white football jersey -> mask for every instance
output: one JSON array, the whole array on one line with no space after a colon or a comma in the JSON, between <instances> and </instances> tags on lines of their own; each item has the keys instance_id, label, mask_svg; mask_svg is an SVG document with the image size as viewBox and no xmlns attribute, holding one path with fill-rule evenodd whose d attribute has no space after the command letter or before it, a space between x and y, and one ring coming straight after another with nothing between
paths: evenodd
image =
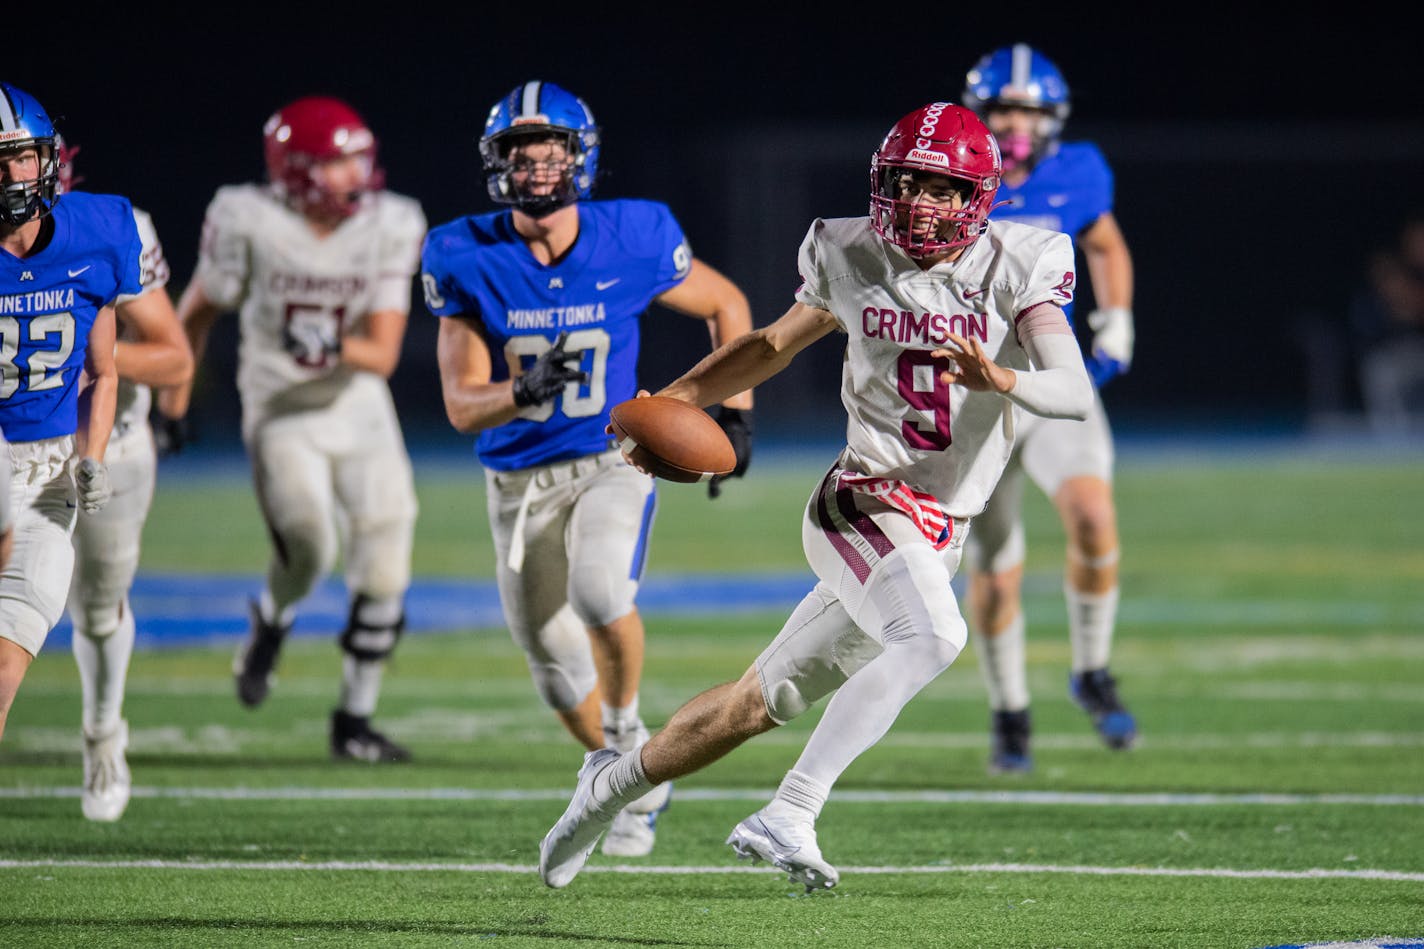
<instances>
[{"instance_id":1,"label":"white football jersey","mask_svg":"<svg viewBox=\"0 0 1424 949\"><path fill-rule=\"evenodd\" d=\"M324 238L314 234L301 214L289 208L266 187L251 184L220 187L207 210L196 273L209 299L222 308L240 310L238 389L243 403L245 430L271 414L328 406L346 388L356 370L339 365L339 341L346 333L359 332L369 312L391 309L408 312L426 221L417 200L387 191L373 193L361 209Z\"/></svg>"},{"instance_id":2,"label":"white football jersey","mask_svg":"<svg viewBox=\"0 0 1424 949\"><path fill-rule=\"evenodd\" d=\"M983 509L1012 449L1017 407L1002 395L946 385L938 375L950 367L948 358L933 359L930 352L944 345L949 332L977 339L997 365L1024 371L1031 363L1015 332L1015 318L1037 304L1070 302L1075 281L1072 243L1065 234L1016 223L995 221L959 259L922 270L905 252L881 239L865 217L814 221L801 247L798 264L803 283L796 295L801 303L832 312L848 338L842 378L842 400L848 415L847 447L841 464L862 474L898 480L933 495L951 516L972 517Z\"/></svg>"},{"instance_id":3,"label":"white football jersey","mask_svg":"<svg viewBox=\"0 0 1424 949\"><path fill-rule=\"evenodd\" d=\"M133 215L142 244L140 260L140 277L144 293L165 289L170 276L170 268L150 215L142 209L134 208ZM151 403L151 393L148 387L140 385L121 377L119 381L115 417L114 432L120 435L146 423ZM120 321L120 338L132 338L133 334L126 331ZM121 295L116 302L122 303L137 297Z\"/></svg>"}]
</instances>

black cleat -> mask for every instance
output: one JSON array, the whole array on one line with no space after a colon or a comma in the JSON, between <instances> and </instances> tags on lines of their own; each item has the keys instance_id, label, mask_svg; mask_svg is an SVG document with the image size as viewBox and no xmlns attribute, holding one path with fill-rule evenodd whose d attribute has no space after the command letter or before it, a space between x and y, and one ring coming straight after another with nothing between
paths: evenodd
<instances>
[{"instance_id":1,"label":"black cleat","mask_svg":"<svg viewBox=\"0 0 1424 949\"><path fill-rule=\"evenodd\" d=\"M1074 701L1089 714L1095 728L1109 748L1120 750L1132 747L1137 738L1137 728L1134 716L1126 709L1117 695L1116 682L1105 667L1070 676L1070 694Z\"/></svg>"},{"instance_id":2,"label":"black cleat","mask_svg":"<svg viewBox=\"0 0 1424 949\"><path fill-rule=\"evenodd\" d=\"M331 720L331 750L333 758L340 760L355 760L373 763L401 763L411 760L411 754L408 749L393 742L384 735L372 728L368 717L352 715L341 710L335 710Z\"/></svg>"},{"instance_id":3,"label":"black cleat","mask_svg":"<svg viewBox=\"0 0 1424 949\"><path fill-rule=\"evenodd\" d=\"M993 711L991 721L991 746L988 770L990 774L1022 774L1032 771L1033 765L1029 745L1031 723L1029 709L1018 711Z\"/></svg>"},{"instance_id":4,"label":"black cleat","mask_svg":"<svg viewBox=\"0 0 1424 949\"><path fill-rule=\"evenodd\" d=\"M249 636L234 658L233 669L238 699L247 707L256 707L264 701L270 689L273 670L284 639L291 627L267 623L262 617L256 600L250 602L250 629Z\"/></svg>"}]
</instances>

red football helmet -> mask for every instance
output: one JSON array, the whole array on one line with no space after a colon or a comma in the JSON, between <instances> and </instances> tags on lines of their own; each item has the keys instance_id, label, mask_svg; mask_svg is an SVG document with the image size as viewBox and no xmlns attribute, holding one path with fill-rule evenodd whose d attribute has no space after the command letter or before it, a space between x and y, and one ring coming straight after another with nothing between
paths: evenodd
<instances>
[{"instance_id":1,"label":"red football helmet","mask_svg":"<svg viewBox=\"0 0 1424 949\"><path fill-rule=\"evenodd\" d=\"M299 99L281 108L268 119L263 128L265 158L269 180L279 193L299 211L326 216L347 217L359 211L364 195L381 187L383 175L376 163L377 140L362 118L347 104L335 98L312 96ZM365 159L365 172L357 187L334 187L327 184L321 167L323 163L353 155Z\"/></svg>"},{"instance_id":2,"label":"red football helmet","mask_svg":"<svg viewBox=\"0 0 1424 949\"><path fill-rule=\"evenodd\" d=\"M75 157L80 150L79 146L68 146L61 135L57 131L54 137L59 163L57 193L62 194L73 191L84 178L75 174L73 166Z\"/></svg>"},{"instance_id":3,"label":"red football helmet","mask_svg":"<svg viewBox=\"0 0 1424 949\"><path fill-rule=\"evenodd\" d=\"M984 229L1002 173L1002 161L996 141L982 121L969 108L944 102L934 102L915 110L896 123L872 157L870 217L877 234L914 257L930 256L973 243ZM949 177L964 186L962 206L956 209L948 206L928 207L905 193L904 176L936 175ZM927 230L913 228L911 218L931 215L936 225Z\"/></svg>"}]
</instances>

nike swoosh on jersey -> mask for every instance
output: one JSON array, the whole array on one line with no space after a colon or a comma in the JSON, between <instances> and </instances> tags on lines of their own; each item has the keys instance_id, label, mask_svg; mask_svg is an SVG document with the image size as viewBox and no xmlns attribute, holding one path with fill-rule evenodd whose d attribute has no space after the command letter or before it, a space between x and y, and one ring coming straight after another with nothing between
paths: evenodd
<instances>
[{"instance_id":1,"label":"nike swoosh on jersey","mask_svg":"<svg viewBox=\"0 0 1424 949\"><path fill-rule=\"evenodd\" d=\"M608 289L621 281L621 278L616 278L606 281L597 281L595 284L596 290L601 291Z\"/></svg>"},{"instance_id":2,"label":"nike swoosh on jersey","mask_svg":"<svg viewBox=\"0 0 1424 949\"><path fill-rule=\"evenodd\" d=\"M986 292L987 292L988 288L982 288L975 290L968 290L964 291L963 296L966 300L974 298L981 295Z\"/></svg>"},{"instance_id":3,"label":"nike swoosh on jersey","mask_svg":"<svg viewBox=\"0 0 1424 949\"><path fill-rule=\"evenodd\" d=\"M87 265L76 270L68 270L68 276L72 278L78 276L91 269L92 265Z\"/></svg>"}]
</instances>

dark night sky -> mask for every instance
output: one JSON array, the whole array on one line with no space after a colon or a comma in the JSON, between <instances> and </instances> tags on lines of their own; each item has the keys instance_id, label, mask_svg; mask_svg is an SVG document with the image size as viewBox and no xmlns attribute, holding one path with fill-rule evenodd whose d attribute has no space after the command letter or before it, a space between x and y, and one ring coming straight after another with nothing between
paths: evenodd
<instances>
[{"instance_id":1,"label":"dark night sky","mask_svg":"<svg viewBox=\"0 0 1424 949\"><path fill-rule=\"evenodd\" d=\"M1059 14L1014 16L1015 29L993 25L973 33L974 21L995 24L1004 18L987 15L920 18L859 3L853 15L746 13L744 7L684 8L674 23L667 5L620 5L621 13L593 13L598 5L474 4L458 16L419 11L382 17L333 12L294 14L295 3L265 15L250 5L239 13L87 16L7 79L37 95L84 151L80 167L90 189L122 192L189 229L216 185L260 174L260 126L280 103L314 91L342 96L362 111L380 136L392 183L427 201L434 217L483 207L473 142L490 102L525 78L549 78L585 96L607 132L609 163L656 144L660 129L723 128L754 120L863 120L886 128L903 113L933 98L958 98L964 72L983 51L1018 39L1032 42L1055 58L1074 90L1075 116L1084 121L1419 118L1424 114L1417 34L1364 15L1350 22L1230 21L1154 13L1150 30L1128 29L1143 17L1098 16L1114 25L1087 24L1082 5L1059 5ZM49 50L67 50L58 62Z\"/></svg>"},{"instance_id":2,"label":"dark night sky","mask_svg":"<svg viewBox=\"0 0 1424 949\"><path fill-rule=\"evenodd\" d=\"M1075 109L1068 130L1238 127L1252 131L1309 124L1306 149L1319 143L1337 151L1333 164L1202 168L1123 155L1119 177L1120 219L1137 228L1141 309L1170 320L1201 308L1182 299L1180 270L1242 218L1286 214L1305 201L1354 209L1354 231L1389 230L1379 210L1424 199L1419 174L1424 107L1418 34L1351 4L1329 20L1225 18L1194 4L1185 12L1114 15L1103 5L1064 4L1047 8L944 5L942 15L862 2L841 13L746 12L746 7L626 5L596 13L597 5L473 4L456 16L395 3L382 18L332 8L324 13L292 13L289 9L225 11L87 16L8 57L7 79L39 97L82 153L76 165L87 190L123 193L154 214L180 289L192 271L203 211L216 186L261 176L260 128L275 106L307 93L347 98L377 132L391 187L420 199L432 223L488 208L474 143L490 103L526 78L553 80L585 97L605 129L603 196L659 196L671 202L700 253L735 245L737 226L693 192L700 147L749 127L816 125L883 131L903 114L931 99L958 99L966 69L985 51L1013 41L1030 41L1058 62L1072 89ZM1360 124L1404 125L1413 139L1379 166L1393 178L1375 184L1376 169L1351 165L1349 144ZM1114 389L1125 403L1171 402L1197 381L1164 357L1160 374L1135 373ZM863 213L862 163L878 140L878 131L848 169L831 168L847 200L818 213ZM1188 204L1192 221L1220 218L1221 224L1172 234L1194 246L1169 248L1147 229ZM1274 243L1282 263L1313 255L1308 220L1281 225L1295 245ZM414 328L406 346L419 384L428 389L430 348ZM774 244L789 268L806 221L799 219ZM1234 369L1243 393L1254 372L1243 355ZM756 315L766 322L787 302L780 294ZM1152 357L1152 336L1138 333L1144 363ZM1174 198L1185 173L1197 191ZM1401 193L1359 202L1383 185ZM1278 284L1287 291L1302 278L1283 273ZM1280 299L1255 279L1262 302ZM823 195L830 184L817 179L809 193ZM741 164L724 146L716 160ZM1251 182L1264 172L1276 192Z\"/></svg>"}]
</instances>

